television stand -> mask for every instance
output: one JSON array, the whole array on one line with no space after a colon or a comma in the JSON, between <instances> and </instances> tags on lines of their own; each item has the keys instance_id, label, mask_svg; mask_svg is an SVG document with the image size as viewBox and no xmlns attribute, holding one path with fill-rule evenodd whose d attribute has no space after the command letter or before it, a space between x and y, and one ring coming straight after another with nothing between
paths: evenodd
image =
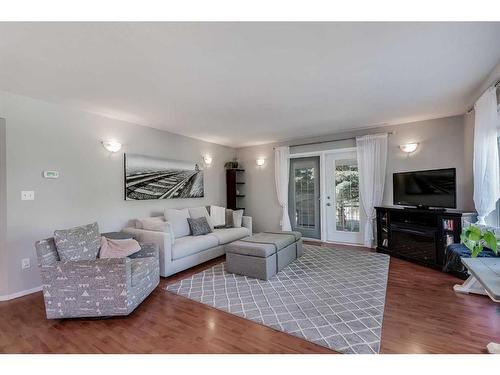
<instances>
[{"instance_id":1,"label":"television stand","mask_svg":"<svg viewBox=\"0 0 500 375\"><path fill-rule=\"evenodd\" d=\"M437 208L426 206L416 206L414 207L403 207L403 209L412 210L423 210L441 212L446 212L446 210L445 208L441 208L435 207Z\"/></svg>"},{"instance_id":2,"label":"television stand","mask_svg":"<svg viewBox=\"0 0 500 375\"><path fill-rule=\"evenodd\" d=\"M377 247L377 251L434 268L441 269L444 261L444 250L450 244L459 242L462 229L465 220L471 221L475 220L475 213L455 210L428 209L404 207L382 206L376 207Z\"/></svg>"}]
</instances>

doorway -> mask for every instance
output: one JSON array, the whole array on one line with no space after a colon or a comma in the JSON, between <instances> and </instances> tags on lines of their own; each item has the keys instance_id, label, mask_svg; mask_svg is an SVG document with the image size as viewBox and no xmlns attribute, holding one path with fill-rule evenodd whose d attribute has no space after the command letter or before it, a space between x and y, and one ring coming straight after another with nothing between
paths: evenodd
<instances>
[{"instance_id":1,"label":"doorway","mask_svg":"<svg viewBox=\"0 0 500 375\"><path fill-rule=\"evenodd\" d=\"M289 198L289 214L292 230L300 232L304 237L316 239L321 239L320 189L320 159L318 155L313 157L295 158L290 159Z\"/></svg>"},{"instance_id":2,"label":"doorway","mask_svg":"<svg viewBox=\"0 0 500 375\"><path fill-rule=\"evenodd\" d=\"M325 155L325 203L326 239L330 241L354 244L361 244L363 240L361 222L361 214L359 196L359 173L358 169L356 151L344 151L340 152L330 153Z\"/></svg>"}]
</instances>

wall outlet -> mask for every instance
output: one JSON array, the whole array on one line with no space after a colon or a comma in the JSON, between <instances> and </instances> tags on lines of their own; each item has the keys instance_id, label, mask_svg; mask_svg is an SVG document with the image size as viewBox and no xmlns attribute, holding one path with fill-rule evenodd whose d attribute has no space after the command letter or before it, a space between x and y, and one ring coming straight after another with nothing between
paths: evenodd
<instances>
[{"instance_id":1,"label":"wall outlet","mask_svg":"<svg viewBox=\"0 0 500 375\"><path fill-rule=\"evenodd\" d=\"M21 266L23 270L26 269L30 268L30 258L23 258L21 262Z\"/></svg>"},{"instance_id":2,"label":"wall outlet","mask_svg":"<svg viewBox=\"0 0 500 375\"><path fill-rule=\"evenodd\" d=\"M21 191L21 200L34 200L35 198L34 191Z\"/></svg>"}]
</instances>

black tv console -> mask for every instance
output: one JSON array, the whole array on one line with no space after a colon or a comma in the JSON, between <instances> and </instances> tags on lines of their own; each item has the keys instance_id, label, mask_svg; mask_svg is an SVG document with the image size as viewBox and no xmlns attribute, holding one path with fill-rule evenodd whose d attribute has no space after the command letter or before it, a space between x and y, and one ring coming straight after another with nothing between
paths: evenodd
<instances>
[{"instance_id":1,"label":"black tv console","mask_svg":"<svg viewBox=\"0 0 500 375\"><path fill-rule=\"evenodd\" d=\"M435 268L441 269L443 264L444 250L448 244L460 242L460 234L465 221L474 222L476 213L454 210L448 210L406 209L402 207L382 206L376 207L377 251Z\"/></svg>"}]
</instances>

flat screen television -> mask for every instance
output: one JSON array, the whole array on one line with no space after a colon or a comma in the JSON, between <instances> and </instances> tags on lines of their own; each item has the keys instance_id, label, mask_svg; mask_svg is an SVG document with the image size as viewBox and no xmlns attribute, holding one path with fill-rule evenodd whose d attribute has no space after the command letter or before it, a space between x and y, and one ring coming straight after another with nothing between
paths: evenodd
<instances>
[{"instance_id":1,"label":"flat screen television","mask_svg":"<svg viewBox=\"0 0 500 375\"><path fill-rule=\"evenodd\" d=\"M395 173L393 175L393 201L395 205L414 206L425 208L433 207L440 208L456 208L456 168L449 168L443 169Z\"/></svg>"}]
</instances>

